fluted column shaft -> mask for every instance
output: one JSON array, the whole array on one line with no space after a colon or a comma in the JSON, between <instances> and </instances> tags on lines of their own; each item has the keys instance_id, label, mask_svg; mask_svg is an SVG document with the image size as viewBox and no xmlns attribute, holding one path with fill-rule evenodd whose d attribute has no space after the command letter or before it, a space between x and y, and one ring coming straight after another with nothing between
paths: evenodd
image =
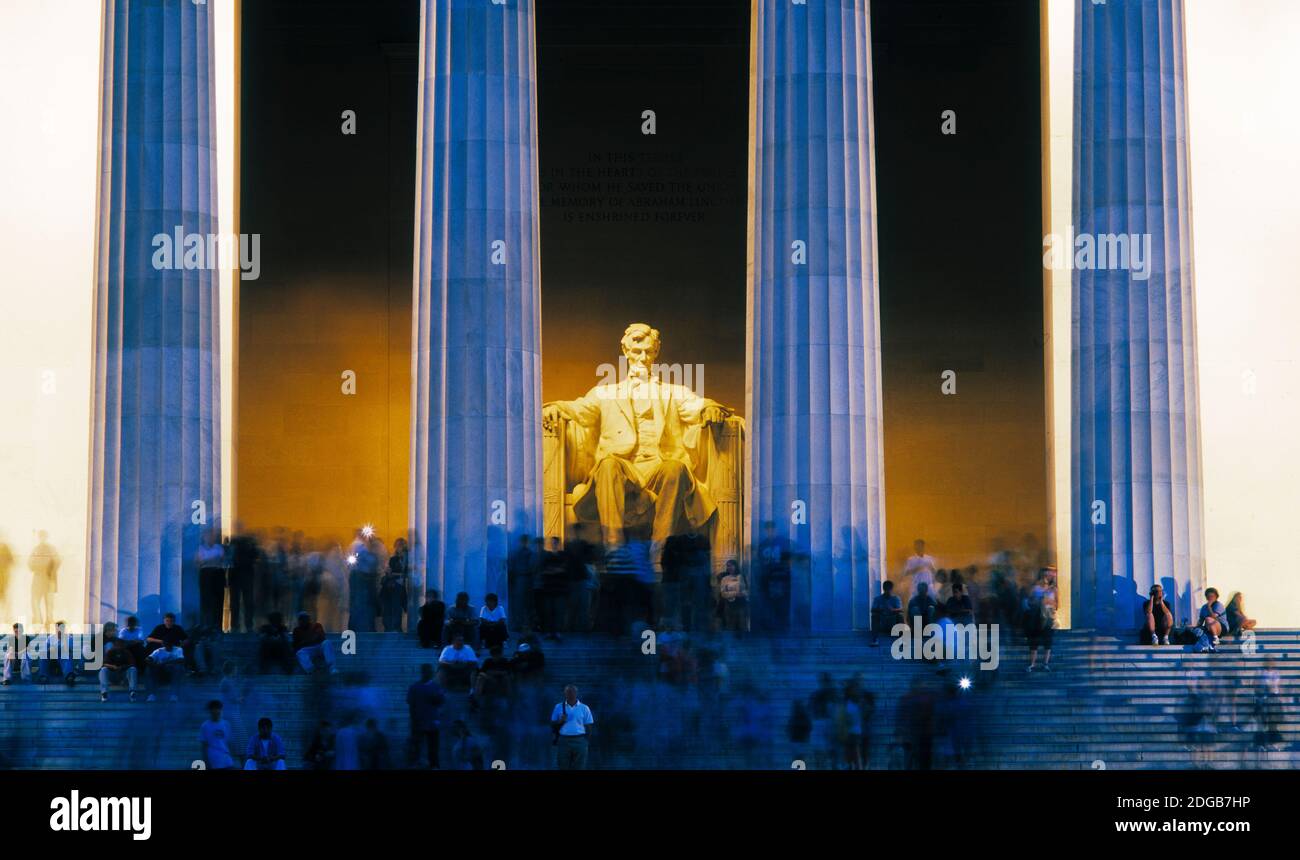
<instances>
[{"instance_id":1,"label":"fluted column shaft","mask_svg":"<svg viewBox=\"0 0 1300 860\"><path fill-rule=\"evenodd\" d=\"M88 542L87 607L90 622L117 620L129 613L139 614L145 626L166 610L192 614L197 607L196 573L191 560L204 529L217 523L221 511L219 311L218 274L205 248L201 259L183 246L173 248L171 261L161 258L158 236L217 234L212 6L181 0L104 0L100 170L95 297L93 415Z\"/></svg>"},{"instance_id":2,"label":"fluted column shaft","mask_svg":"<svg viewBox=\"0 0 1300 860\"><path fill-rule=\"evenodd\" d=\"M1073 601L1076 626L1131 628L1140 622L1141 604L1153 583L1162 583L1178 620L1191 617L1204 584L1203 516L1186 114L1183 0L1117 0L1103 5L1081 0L1076 4L1074 158L1074 225L1077 232L1073 280ZM1119 236L1128 237L1128 265L1119 250ZM1092 258L1080 256L1087 241L1093 241ZM1103 244L1111 250L1106 261L1100 255Z\"/></svg>"},{"instance_id":3,"label":"fluted column shaft","mask_svg":"<svg viewBox=\"0 0 1300 860\"><path fill-rule=\"evenodd\" d=\"M541 532L540 347L540 296L533 4L530 0L510 0L500 5L482 0L423 0L415 235L411 484L413 559L418 588L433 588L450 595L465 589L476 603L490 590L506 599L505 564L508 534Z\"/></svg>"},{"instance_id":4,"label":"fluted column shaft","mask_svg":"<svg viewBox=\"0 0 1300 860\"><path fill-rule=\"evenodd\" d=\"M796 620L822 630L868 627L870 598L879 583L883 557L884 515L880 350L877 293L870 29L867 0L797 4L782 0L755 0L752 25L748 411L751 423L751 529L754 536L768 519L808 556L806 581L796 576L793 601Z\"/></svg>"}]
</instances>

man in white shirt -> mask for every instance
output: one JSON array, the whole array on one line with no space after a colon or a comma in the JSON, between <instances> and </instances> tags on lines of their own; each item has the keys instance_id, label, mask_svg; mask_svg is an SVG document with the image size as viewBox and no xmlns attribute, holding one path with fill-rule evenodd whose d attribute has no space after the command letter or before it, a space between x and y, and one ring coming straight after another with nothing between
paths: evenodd
<instances>
[{"instance_id":1,"label":"man in white shirt","mask_svg":"<svg viewBox=\"0 0 1300 860\"><path fill-rule=\"evenodd\" d=\"M229 749L229 743L232 733L228 722L222 718L223 704L220 700L213 700L208 703L210 717L200 726L201 753L206 769L234 769L236 765Z\"/></svg>"},{"instance_id":2,"label":"man in white shirt","mask_svg":"<svg viewBox=\"0 0 1300 860\"><path fill-rule=\"evenodd\" d=\"M463 634L457 633L453 638L452 643L444 648L439 657L439 681L445 688L460 690L473 688L474 675L478 665L478 659L475 650L465 644Z\"/></svg>"},{"instance_id":3,"label":"man in white shirt","mask_svg":"<svg viewBox=\"0 0 1300 860\"><path fill-rule=\"evenodd\" d=\"M914 554L907 559L903 572L904 579L910 578L910 594L915 595L919 584L926 583L928 592L933 596L935 592L934 577L937 565L935 559L926 553L926 544L924 540L918 538L914 543Z\"/></svg>"},{"instance_id":4,"label":"man in white shirt","mask_svg":"<svg viewBox=\"0 0 1300 860\"><path fill-rule=\"evenodd\" d=\"M479 634L483 647L489 650L496 645L502 645L508 638L507 618L505 610L499 603L499 597L494 593L490 593L485 596L485 602L480 611Z\"/></svg>"},{"instance_id":5,"label":"man in white shirt","mask_svg":"<svg viewBox=\"0 0 1300 860\"><path fill-rule=\"evenodd\" d=\"M564 690L564 698L553 710L551 717L552 730L555 734L556 766L558 770L581 770L586 768L588 748L588 736L594 724L594 718L588 706L578 701L578 689L573 685L568 685Z\"/></svg>"}]
</instances>

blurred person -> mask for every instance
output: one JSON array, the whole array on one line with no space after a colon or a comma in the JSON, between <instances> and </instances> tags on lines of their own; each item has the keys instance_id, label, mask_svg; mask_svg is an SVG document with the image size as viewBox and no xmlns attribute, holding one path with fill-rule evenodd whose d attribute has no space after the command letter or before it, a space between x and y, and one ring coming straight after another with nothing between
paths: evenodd
<instances>
[{"instance_id":1,"label":"blurred person","mask_svg":"<svg viewBox=\"0 0 1300 860\"><path fill-rule=\"evenodd\" d=\"M812 733L811 742L813 753L814 767L818 769L838 769L840 747L835 736L835 722L836 712L839 706L839 692L830 673L821 672L818 687L809 698L809 710L812 720Z\"/></svg>"},{"instance_id":2,"label":"blurred person","mask_svg":"<svg viewBox=\"0 0 1300 860\"><path fill-rule=\"evenodd\" d=\"M1031 672L1037 669L1044 671L1051 671L1050 663L1052 651L1054 630L1056 625L1057 594L1054 579L1049 568L1043 568L1039 573L1037 582L1030 592L1026 609L1026 634L1030 651L1030 661L1026 671ZM1038 654L1040 647L1044 652L1042 665L1038 666Z\"/></svg>"},{"instance_id":3,"label":"blurred person","mask_svg":"<svg viewBox=\"0 0 1300 860\"><path fill-rule=\"evenodd\" d=\"M68 686L74 686L77 676L74 661L74 655L79 655L79 649L74 650L66 630L66 621L60 620L55 623L54 631L45 638L45 655L38 669L38 682L43 684L52 679L60 679Z\"/></svg>"},{"instance_id":4,"label":"blurred person","mask_svg":"<svg viewBox=\"0 0 1300 860\"><path fill-rule=\"evenodd\" d=\"M1194 766L1198 768L1208 768L1212 766L1213 752L1212 748L1217 739L1217 728L1214 720L1215 704L1212 689L1209 682L1200 671L1190 673L1186 706L1181 717L1187 743L1186 750L1191 752Z\"/></svg>"},{"instance_id":5,"label":"blurred person","mask_svg":"<svg viewBox=\"0 0 1300 860\"><path fill-rule=\"evenodd\" d=\"M528 634L519 644L510 659L511 673L516 683L533 683L541 680L544 674L545 660L539 637L535 634Z\"/></svg>"},{"instance_id":6,"label":"blurred person","mask_svg":"<svg viewBox=\"0 0 1300 860\"><path fill-rule=\"evenodd\" d=\"M482 743L473 734L465 722L459 719L453 722L452 731L453 742L452 757L452 768L458 770L485 770L485 757Z\"/></svg>"},{"instance_id":7,"label":"blurred person","mask_svg":"<svg viewBox=\"0 0 1300 860\"><path fill-rule=\"evenodd\" d=\"M407 603L408 595L407 587L409 568L409 555L405 539L399 537L394 544L394 550L388 561L386 572L380 582L379 597L385 632L400 632L404 630L403 615Z\"/></svg>"},{"instance_id":8,"label":"blurred person","mask_svg":"<svg viewBox=\"0 0 1300 860\"><path fill-rule=\"evenodd\" d=\"M903 579L909 582L911 594L915 595L922 584L927 585L927 591L933 597L935 584L934 577L937 567L934 557L926 553L926 542L922 539L916 539L913 545L914 553L906 559L902 574Z\"/></svg>"},{"instance_id":9,"label":"blurred person","mask_svg":"<svg viewBox=\"0 0 1300 860\"><path fill-rule=\"evenodd\" d=\"M391 770L392 766L388 737L380 728L377 720L373 718L367 718L364 724L364 730L359 739L359 747L362 769L367 770Z\"/></svg>"},{"instance_id":10,"label":"blurred person","mask_svg":"<svg viewBox=\"0 0 1300 860\"><path fill-rule=\"evenodd\" d=\"M688 539L683 549L683 629L694 632L709 631L714 604L712 584L712 558L710 540L703 531L694 531L687 534ZM788 623L788 607L784 611Z\"/></svg>"},{"instance_id":11,"label":"blurred person","mask_svg":"<svg viewBox=\"0 0 1300 860\"><path fill-rule=\"evenodd\" d=\"M1227 628L1226 609L1220 601L1217 589L1210 587L1205 590L1204 595L1206 602L1199 610L1198 626L1210 637L1210 651L1216 650L1220 642L1220 637Z\"/></svg>"},{"instance_id":12,"label":"blurred person","mask_svg":"<svg viewBox=\"0 0 1300 860\"><path fill-rule=\"evenodd\" d=\"M285 745L280 736L273 732L273 723L269 717L261 717L257 724L257 733L249 739L244 770L287 770Z\"/></svg>"},{"instance_id":13,"label":"blurred person","mask_svg":"<svg viewBox=\"0 0 1300 860\"><path fill-rule=\"evenodd\" d=\"M451 644L444 648L439 657L438 668L439 682L448 689L463 690L472 690L478 663L476 652L466 644L462 634L456 633L452 638Z\"/></svg>"},{"instance_id":14,"label":"blurred person","mask_svg":"<svg viewBox=\"0 0 1300 860\"><path fill-rule=\"evenodd\" d=\"M237 665L234 661L227 660L222 663L219 685L219 692L223 701L239 704L243 703L247 694L247 685L242 682Z\"/></svg>"},{"instance_id":15,"label":"blurred person","mask_svg":"<svg viewBox=\"0 0 1300 860\"><path fill-rule=\"evenodd\" d=\"M406 699L410 718L411 732L410 748L412 761L416 758L421 744L425 747L427 764L430 769L437 769L439 765L439 735L441 708L445 700L444 692L435 677L433 666L427 663L420 666L420 680L409 686Z\"/></svg>"},{"instance_id":16,"label":"blurred person","mask_svg":"<svg viewBox=\"0 0 1300 860\"><path fill-rule=\"evenodd\" d=\"M934 578L934 584L930 592L939 608L939 612L944 613L947 600L951 594L949 584L949 571L942 568L936 571Z\"/></svg>"},{"instance_id":17,"label":"blurred person","mask_svg":"<svg viewBox=\"0 0 1300 860\"><path fill-rule=\"evenodd\" d=\"M475 608L470 604L468 593L462 591L457 594L453 604L447 613L447 619L444 626L444 637L446 641L450 641L459 636L472 647L476 647L479 621Z\"/></svg>"},{"instance_id":18,"label":"blurred person","mask_svg":"<svg viewBox=\"0 0 1300 860\"><path fill-rule=\"evenodd\" d=\"M349 595L349 606L348 623L349 629L358 632L374 632L377 613L377 598L379 559L373 550L375 543L373 539L367 540L359 535L358 540L354 543L349 557L350 571L348 579Z\"/></svg>"},{"instance_id":19,"label":"blurred person","mask_svg":"<svg viewBox=\"0 0 1300 860\"><path fill-rule=\"evenodd\" d=\"M110 623L104 625L104 655L98 675L101 702L107 702L109 698L108 692L110 683L127 683L129 691L129 701L135 702L137 694L138 670L129 648L118 636L117 624Z\"/></svg>"},{"instance_id":20,"label":"blurred person","mask_svg":"<svg viewBox=\"0 0 1300 860\"><path fill-rule=\"evenodd\" d=\"M499 648L509 637L505 609L499 605L498 595L490 593L484 597L485 602L479 613L478 627L479 635L482 646L491 650L494 646Z\"/></svg>"},{"instance_id":21,"label":"blurred person","mask_svg":"<svg viewBox=\"0 0 1300 860\"><path fill-rule=\"evenodd\" d=\"M685 601L683 594L683 580L688 558L688 549L691 538L688 534L671 535L666 539L661 559L662 577L663 613L662 620L667 624L684 625L683 608Z\"/></svg>"},{"instance_id":22,"label":"blurred person","mask_svg":"<svg viewBox=\"0 0 1300 860\"><path fill-rule=\"evenodd\" d=\"M236 768L236 764L230 751L229 744L233 736L229 723L223 717L223 703L219 700L210 700L207 705L209 716L200 726L199 733L201 744L200 757L207 770L228 770Z\"/></svg>"},{"instance_id":23,"label":"blurred person","mask_svg":"<svg viewBox=\"0 0 1300 860\"><path fill-rule=\"evenodd\" d=\"M3 675L0 679L0 686L9 686L16 672L23 681L30 681L33 676L31 661L27 649L28 639L22 624L15 622L12 626L12 636L7 644L7 650L4 656Z\"/></svg>"},{"instance_id":24,"label":"blurred person","mask_svg":"<svg viewBox=\"0 0 1300 860\"><path fill-rule=\"evenodd\" d=\"M297 624L292 632L292 646L299 665L307 675L313 672L316 659L320 658L329 673L336 674L335 657L322 625L314 622L306 612L299 612L297 619Z\"/></svg>"},{"instance_id":25,"label":"blurred person","mask_svg":"<svg viewBox=\"0 0 1300 860\"><path fill-rule=\"evenodd\" d=\"M322 720L314 731L306 753L303 759L310 770L329 770L333 768L335 753L335 730L331 720Z\"/></svg>"},{"instance_id":26,"label":"blurred person","mask_svg":"<svg viewBox=\"0 0 1300 860\"><path fill-rule=\"evenodd\" d=\"M527 534L521 534L518 539L517 547L509 554L507 561L507 583L510 614L513 628L519 632L530 632L534 629L533 610L534 573L537 567L537 559L531 537Z\"/></svg>"},{"instance_id":27,"label":"blurred person","mask_svg":"<svg viewBox=\"0 0 1300 860\"><path fill-rule=\"evenodd\" d=\"M125 627L119 629L118 636L126 645L130 649L135 665L142 669L146 666L147 646L147 637L137 617L133 615L127 617Z\"/></svg>"},{"instance_id":28,"label":"blurred person","mask_svg":"<svg viewBox=\"0 0 1300 860\"><path fill-rule=\"evenodd\" d=\"M38 532L38 542L31 552L28 559L28 567L32 574L30 594L31 598L33 625L48 625L54 621L54 597L58 590L58 573L61 562L58 552L48 541L48 533L43 530Z\"/></svg>"},{"instance_id":29,"label":"blurred person","mask_svg":"<svg viewBox=\"0 0 1300 860\"><path fill-rule=\"evenodd\" d=\"M587 764L589 737L594 727L594 718L589 707L578 699L578 688L571 684L564 688L562 701L555 706L550 715L556 755L556 768L560 770L584 770Z\"/></svg>"},{"instance_id":30,"label":"blurred person","mask_svg":"<svg viewBox=\"0 0 1300 860\"><path fill-rule=\"evenodd\" d=\"M763 604L756 609L755 623L760 624L764 631L778 633L787 631L789 625L791 570L792 553L789 539L777 533L774 521L767 520L762 523L762 535L757 547L758 581L756 588Z\"/></svg>"},{"instance_id":31,"label":"blurred person","mask_svg":"<svg viewBox=\"0 0 1300 860\"><path fill-rule=\"evenodd\" d=\"M964 582L959 579L951 584L952 595L945 605L945 614L954 624L965 625L975 623L974 607L970 596L966 594Z\"/></svg>"},{"instance_id":32,"label":"blurred person","mask_svg":"<svg viewBox=\"0 0 1300 860\"><path fill-rule=\"evenodd\" d=\"M295 663L295 656L290 629L284 624L280 611L270 612L266 623L259 628L258 649L258 671L265 674L272 667L277 667L285 674L292 673Z\"/></svg>"},{"instance_id":33,"label":"blurred person","mask_svg":"<svg viewBox=\"0 0 1300 860\"><path fill-rule=\"evenodd\" d=\"M296 612L303 611L308 573L308 555L307 544L301 531L294 531L290 545L287 562L288 584L288 593L286 597L286 604L283 608L282 615L286 613L296 616Z\"/></svg>"},{"instance_id":34,"label":"blurred person","mask_svg":"<svg viewBox=\"0 0 1300 860\"><path fill-rule=\"evenodd\" d=\"M345 625L345 609L348 604L348 573L349 569L343 549L338 543L333 543L325 553L322 567L321 590L317 600L318 610L314 616L328 629L342 629Z\"/></svg>"},{"instance_id":35,"label":"blurred person","mask_svg":"<svg viewBox=\"0 0 1300 860\"><path fill-rule=\"evenodd\" d=\"M567 606L570 582L568 573L570 560L563 551L558 537L551 537L548 551L543 555L537 594L537 599L540 610L542 627L547 637L558 641L560 632L564 625L565 610Z\"/></svg>"},{"instance_id":36,"label":"blurred person","mask_svg":"<svg viewBox=\"0 0 1300 860\"><path fill-rule=\"evenodd\" d=\"M845 683L839 702L835 718L835 732L841 747L840 757L848 770L859 770L863 768L862 751L862 711L860 705L860 690L857 683L853 678Z\"/></svg>"},{"instance_id":37,"label":"blurred person","mask_svg":"<svg viewBox=\"0 0 1300 860\"><path fill-rule=\"evenodd\" d=\"M349 712L344 715L341 726L335 734L335 752L333 769L342 771L361 770L360 741L361 732L355 724L357 718L355 713Z\"/></svg>"},{"instance_id":38,"label":"blurred person","mask_svg":"<svg viewBox=\"0 0 1300 860\"><path fill-rule=\"evenodd\" d=\"M183 649L186 657L186 666L193 675L206 675L213 672L218 662L218 656L222 633L220 629L200 624L189 631L189 640Z\"/></svg>"},{"instance_id":39,"label":"blurred person","mask_svg":"<svg viewBox=\"0 0 1300 860\"><path fill-rule=\"evenodd\" d=\"M1244 598L1242 592L1238 591L1232 595L1226 607L1226 619L1228 634L1236 636L1240 636L1246 631L1255 629L1257 623L1255 619L1250 618L1245 614L1244 605Z\"/></svg>"},{"instance_id":40,"label":"blurred person","mask_svg":"<svg viewBox=\"0 0 1300 860\"><path fill-rule=\"evenodd\" d=\"M195 553L194 562L198 570L199 586L200 623L220 630L223 620L226 585L226 573L225 550L218 541L215 529L209 529L204 532L201 545Z\"/></svg>"},{"instance_id":41,"label":"blurred person","mask_svg":"<svg viewBox=\"0 0 1300 860\"><path fill-rule=\"evenodd\" d=\"M1257 727L1255 741L1257 749L1262 752L1281 751L1283 739L1280 727L1285 718L1282 695L1281 676L1274 658L1269 656L1265 663L1264 670L1257 679L1254 692L1255 700L1255 720Z\"/></svg>"},{"instance_id":42,"label":"blurred person","mask_svg":"<svg viewBox=\"0 0 1300 860\"><path fill-rule=\"evenodd\" d=\"M881 593L872 604L870 612L872 628L871 645L876 647L880 636L892 637L895 626L905 623L902 600L894 592L894 583L887 579L882 582Z\"/></svg>"},{"instance_id":43,"label":"blurred person","mask_svg":"<svg viewBox=\"0 0 1300 860\"><path fill-rule=\"evenodd\" d=\"M255 540L250 534L238 533L231 539L230 550L231 554L229 574L230 630L253 631L255 613L254 598L259 550Z\"/></svg>"},{"instance_id":44,"label":"blurred person","mask_svg":"<svg viewBox=\"0 0 1300 860\"><path fill-rule=\"evenodd\" d=\"M910 770L931 770L934 734L934 699L921 677L914 677L907 693L900 697L897 708L896 725L903 738L904 768Z\"/></svg>"},{"instance_id":45,"label":"blurred person","mask_svg":"<svg viewBox=\"0 0 1300 860\"><path fill-rule=\"evenodd\" d=\"M908 602L906 622L911 626L916 625L923 629L935 620L937 609L936 601L929 593L929 584L923 581L916 584L914 595Z\"/></svg>"},{"instance_id":46,"label":"blurred person","mask_svg":"<svg viewBox=\"0 0 1300 860\"><path fill-rule=\"evenodd\" d=\"M175 680L185 665L184 647L188 639L186 632L176 621L174 613L168 612L163 616L163 622L155 627L149 634L146 640L146 661L150 671L151 690L159 690L166 686L173 690L170 696L170 701L178 701L174 689ZM156 694L152 691L147 699L153 702L156 698Z\"/></svg>"},{"instance_id":47,"label":"blurred person","mask_svg":"<svg viewBox=\"0 0 1300 860\"><path fill-rule=\"evenodd\" d=\"M502 645L494 645L490 650L489 655L479 667L473 694L473 705L479 714L480 729L491 742L497 758L509 758L509 734L507 725L513 688L511 661L505 657Z\"/></svg>"},{"instance_id":48,"label":"blurred person","mask_svg":"<svg viewBox=\"0 0 1300 860\"><path fill-rule=\"evenodd\" d=\"M324 587L325 567L325 555L318 550L313 539L307 538L304 544L304 574L301 604L295 611L306 611L314 617L325 619L325 615L321 610L321 595Z\"/></svg>"},{"instance_id":49,"label":"blurred person","mask_svg":"<svg viewBox=\"0 0 1300 860\"><path fill-rule=\"evenodd\" d=\"M722 629L729 631L740 632L748 629L748 588L735 559L728 559L718 579L718 590L719 596L718 611Z\"/></svg>"},{"instance_id":50,"label":"blurred person","mask_svg":"<svg viewBox=\"0 0 1300 860\"><path fill-rule=\"evenodd\" d=\"M568 594L566 628L576 632L590 632L593 620L593 605L599 586L596 568L595 547L576 534L566 548L566 575Z\"/></svg>"},{"instance_id":51,"label":"blurred person","mask_svg":"<svg viewBox=\"0 0 1300 860\"><path fill-rule=\"evenodd\" d=\"M439 599L439 592L435 590L429 590L426 594L425 602L420 609L420 620L417 625L417 632L421 648L441 647L446 609L445 603Z\"/></svg>"},{"instance_id":52,"label":"blurred person","mask_svg":"<svg viewBox=\"0 0 1300 860\"><path fill-rule=\"evenodd\" d=\"M1143 603L1143 609L1145 621L1143 631L1145 637L1151 645L1168 645L1170 632L1175 624L1172 609L1165 599L1162 585L1157 583L1151 586L1148 599Z\"/></svg>"}]
</instances>

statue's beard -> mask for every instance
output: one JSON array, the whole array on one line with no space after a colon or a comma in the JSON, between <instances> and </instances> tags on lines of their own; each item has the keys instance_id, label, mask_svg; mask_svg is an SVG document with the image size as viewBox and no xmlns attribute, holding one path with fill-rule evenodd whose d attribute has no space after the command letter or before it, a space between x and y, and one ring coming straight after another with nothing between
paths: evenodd
<instances>
[{"instance_id":1,"label":"statue's beard","mask_svg":"<svg viewBox=\"0 0 1300 860\"><path fill-rule=\"evenodd\" d=\"M650 375L648 362L629 360L628 365L628 378L638 380L647 380Z\"/></svg>"}]
</instances>

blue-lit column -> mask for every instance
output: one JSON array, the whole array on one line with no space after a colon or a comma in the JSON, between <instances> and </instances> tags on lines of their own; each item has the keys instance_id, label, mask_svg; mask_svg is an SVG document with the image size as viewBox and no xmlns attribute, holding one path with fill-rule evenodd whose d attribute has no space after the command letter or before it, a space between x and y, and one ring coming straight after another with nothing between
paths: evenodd
<instances>
[{"instance_id":1,"label":"blue-lit column","mask_svg":"<svg viewBox=\"0 0 1300 860\"><path fill-rule=\"evenodd\" d=\"M146 627L167 610L190 617L197 611L196 572L191 561L204 528L217 524L221 506L218 272L212 266L206 236L217 233L212 6L183 0L104 0L101 135L98 217L87 600L89 621L116 621L134 612ZM173 247L177 235L196 238Z\"/></svg>"},{"instance_id":2,"label":"blue-lit column","mask_svg":"<svg viewBox=\"0 0 1300 860\"><path fill-rule=\"evenodd\" d=\"M808 555L806 576L796 574L793 604L797 623L811 623L815 629L867 628L871 595L879 582L883 556L884 510L880 350L877 291L870 35L866 0L796 4L783 0L755 0L751 52L751 151L748 411L751 423L751 530L757 538L766 519Z\"/></svg>"},{"instance_id":3,"label":"blue-lit column","mask_svg":"<svg viewBox=\"0 0 1300 860\"><path fill-rule=\"evenodd\" d=\"M477 605L487 590L506 596L505 567L508 534L541 532L540 295L533 3L528 0L424 0L422 7L421 66L416 194L411 477L412 556L417 596L425 586L450 595L465 589Z\"/></svg>"},{"instance_id":4,"label":"blue-lit column","mask_svg":"<svg viewBox=\"0 0 1300 860\"><path fill-rule=\"evenodd\" d=\"M1073 609L1076 626L1135 628L1151 584L1161 582L1178 619L1189 619L1203 586L1203 519L1185 88L1183 3L1179 0L1114 0L1103 5L1081 0L1076 4L1074 162L1075 271L1073 277ZM1118 237L1127 237L1127 256Z\"/></svg>"}]
</instances>

